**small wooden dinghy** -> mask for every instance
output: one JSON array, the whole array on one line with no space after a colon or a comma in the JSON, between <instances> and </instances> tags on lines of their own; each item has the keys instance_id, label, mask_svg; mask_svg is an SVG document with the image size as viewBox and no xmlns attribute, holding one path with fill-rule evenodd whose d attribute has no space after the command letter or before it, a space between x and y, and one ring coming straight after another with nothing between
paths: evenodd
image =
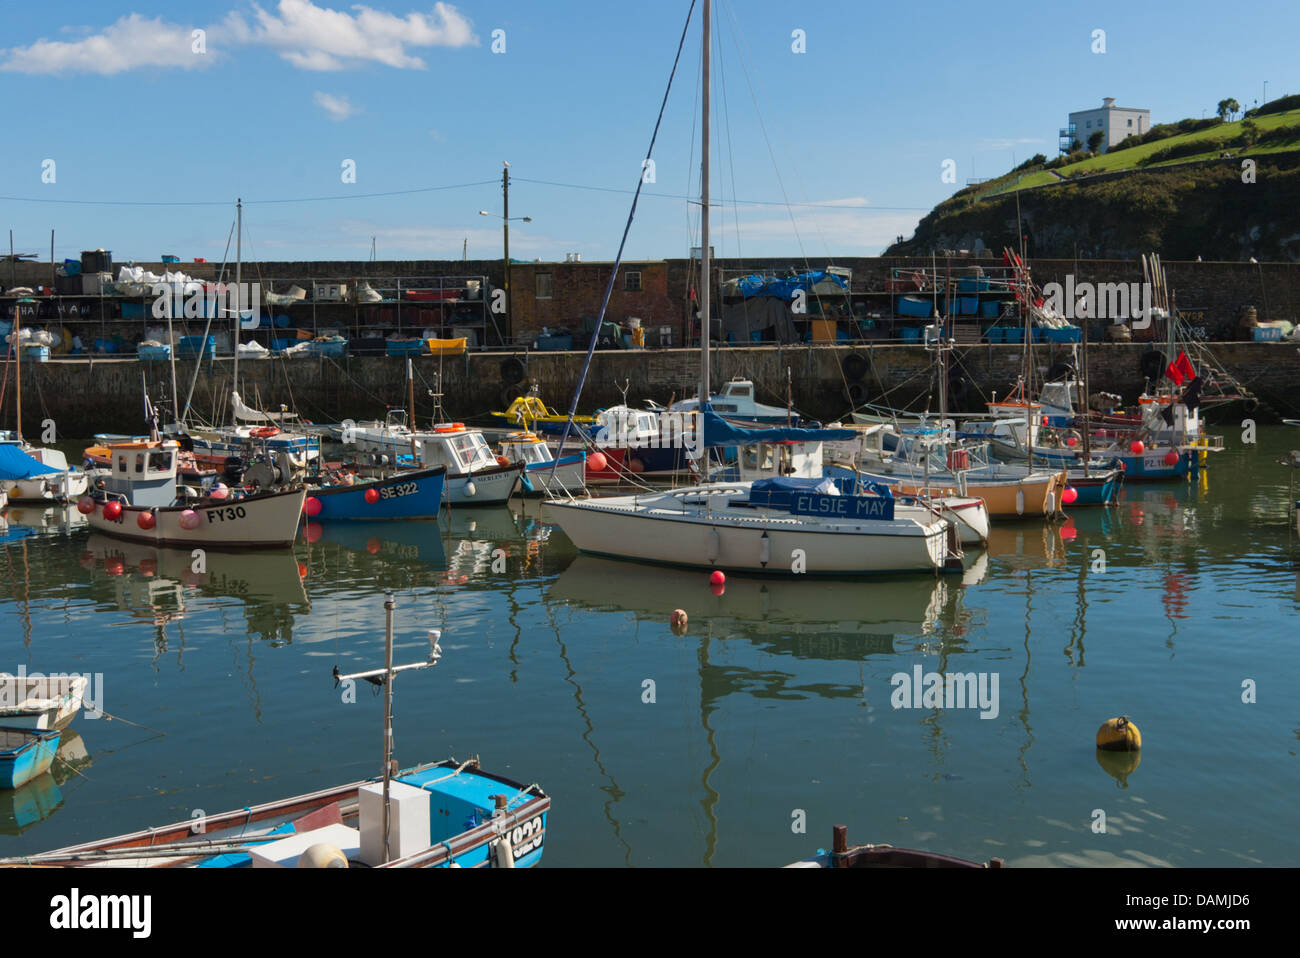
<instances>
[{"instance_id":1,"label":"small wooden dinghy","mask_svg":"<svg viewBox=\"0 0 1300 958\"><path fill-rule=\"evenodd\" d=\"M84 675L16 675L0 672L0 727L29 731L46 731L64 729L81 709L89 680Z\"/></svg>"},{"instance_id":2,"label":"small wooden dinghy","mask_svg":"<svg viewBox=\"0 0 1300 958\"><path fill-rule=\"evenodd\" d=\"M848 846L847 826L835 825L833 831L832 851L828 854L823 851L813 858L791 864L784 867L797 868L959 868L976 869L1004 867L1004 859L992 858L987 862L981 863L932 852L901 848L883 844Z\"/></svg>"},{"instance_id":3,"label":"small wooden dinghy","mask_svg":"<svg viewBox=\"0 0 1300 958\"><path fill-rule=\"evenodd\" d=\"M30 731L0 728L0 789L16 789L49 770L55 756L62 732L56 731Z\"/></svg>"}]
</instances>

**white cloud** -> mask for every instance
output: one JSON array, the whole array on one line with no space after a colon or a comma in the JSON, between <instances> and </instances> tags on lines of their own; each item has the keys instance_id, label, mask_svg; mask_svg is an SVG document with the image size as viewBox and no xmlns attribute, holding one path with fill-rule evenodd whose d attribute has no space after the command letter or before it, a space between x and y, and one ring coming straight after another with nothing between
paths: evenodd
<instances>
[{"instance_id":1,"label":"white cloud","mask_svg":"<svg viewBox=\"0 0 1300 958\"><path fill-rule=\"evenodd\" d=\"M374 62L400 69L425 69L425 62L406 48L475 46L479 43L470 23L453 5L437 1L431 14L411 13L403 17L361 5L353 5L354 14L317 6L310 0L280 0L275 14L253 3L254 21L251 25L238 13L228 14L225 24L234 42L270 47L291 64L305 70L332 71Z\"/></svg>"},{"instance_id":2,"label":"white cloud","mask_svg":"<svg viewBox=\"0 0 1300 958\"><path fill-rule=\"evenodd\" d=\"M360 109L352 105L346 97L339 97L316 90L313 97L314 102L329 114L334 121L342 121L358 113Z\"/></svg>"},{"instance_id":3,"label":"white cloud","mask_svg":"<svg viewBox=\"0 0 1300 958\"><path fill-rule=\"evenodd\" d=\"M166 23L160 18L150 19L134 13L119 19L99 33L93 33L73 41L52 41L41 39L25 47L15 47L0 51L0 70L28 74L92 73L106 76L143 67L168 67L186 69L202 69L212 62L213 53L196 53L192 27Z\"/></svg>"}]
</instances>

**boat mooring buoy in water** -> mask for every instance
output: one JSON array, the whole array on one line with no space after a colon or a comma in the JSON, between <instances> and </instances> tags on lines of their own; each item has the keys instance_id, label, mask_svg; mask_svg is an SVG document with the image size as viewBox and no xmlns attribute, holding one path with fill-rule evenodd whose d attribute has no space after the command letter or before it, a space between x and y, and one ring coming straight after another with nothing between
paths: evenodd
<instances>
[{"instance_id":1,"label":"boat mooring buoy in water","mask_svg":"<svg viewBox=\"0 0 1300 958\"><path fill-rule=\"evenodd\" d=\"M682 609L674 609L670 616L670 626L673 633L679 636L686 634L688 621L688 616L686 611Z\"/></svg>"},{"instance_id":2,"label":"boat mooring buoy in water","mask_svg":"<svg viewBox=\"0 0 1300 958\"><path fill-rule=\"evenodd\" d=\"M1127 716L1107 720L1099 729L1096 738L1096 748L1106 751L1138 751L1141 747L1141 735L1136 725L1129 720Z\"/></svg>"}]
</instances>

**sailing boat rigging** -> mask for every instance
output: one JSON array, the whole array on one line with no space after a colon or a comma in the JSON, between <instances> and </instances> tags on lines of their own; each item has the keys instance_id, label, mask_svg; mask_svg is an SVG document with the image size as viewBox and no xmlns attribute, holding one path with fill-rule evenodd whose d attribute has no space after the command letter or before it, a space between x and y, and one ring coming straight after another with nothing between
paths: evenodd
<instances>
[{"instance_id":1,"label":"sailing boat rigging","mask_svg":"<svg viewBox=\"0 0 1300 958\"><path fill-rule=\"evenodd\" d=\"M644 562L781 575L853 575L906 571L961 570L962 552L955 525L928 506L897 503L886 488L871 495L843 495L834 480L818 476L781 475L755 481L709 482L683 489L598 499L547 499L546 506L580 551ZM710 408L711 265L709 223L710 189L711 0L703 0L701 185L700 408L698 436L705 447L787 442L806 443L818 459L822 442L852 439L853 431L812 429L744 429L730 424Z\"/></svg>"}]
</instances>

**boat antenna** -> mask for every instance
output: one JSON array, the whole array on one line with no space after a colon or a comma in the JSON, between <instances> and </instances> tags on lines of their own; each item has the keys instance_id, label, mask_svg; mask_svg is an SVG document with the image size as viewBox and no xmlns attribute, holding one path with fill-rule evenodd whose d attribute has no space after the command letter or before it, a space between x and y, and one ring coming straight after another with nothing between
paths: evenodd
<instances>
[{"instance_id":1,"label":"boat antenna","mask_svg":"<svg viewBox=\"0 0 1300 958\"><path fill-rule=\"evenodd\" d=\"M394 595L390 589L385 596L385 668L344 675L339 673L337 666L332 669L336 687L343 682L363 679L384 685L385 702L384 715L382 801L383 806L382 825L383 845L381 857L381 865L390 861L390 808L389 797L391 780L393 772L392 747L392 688L393 680L397 674L404 671L430 668L437 664L442 654L440 644L441 630L433 629L429 630L430 653L428 661L398 666L393 666L393 614L395 607Z\"/></svg>"}]
</instances>

